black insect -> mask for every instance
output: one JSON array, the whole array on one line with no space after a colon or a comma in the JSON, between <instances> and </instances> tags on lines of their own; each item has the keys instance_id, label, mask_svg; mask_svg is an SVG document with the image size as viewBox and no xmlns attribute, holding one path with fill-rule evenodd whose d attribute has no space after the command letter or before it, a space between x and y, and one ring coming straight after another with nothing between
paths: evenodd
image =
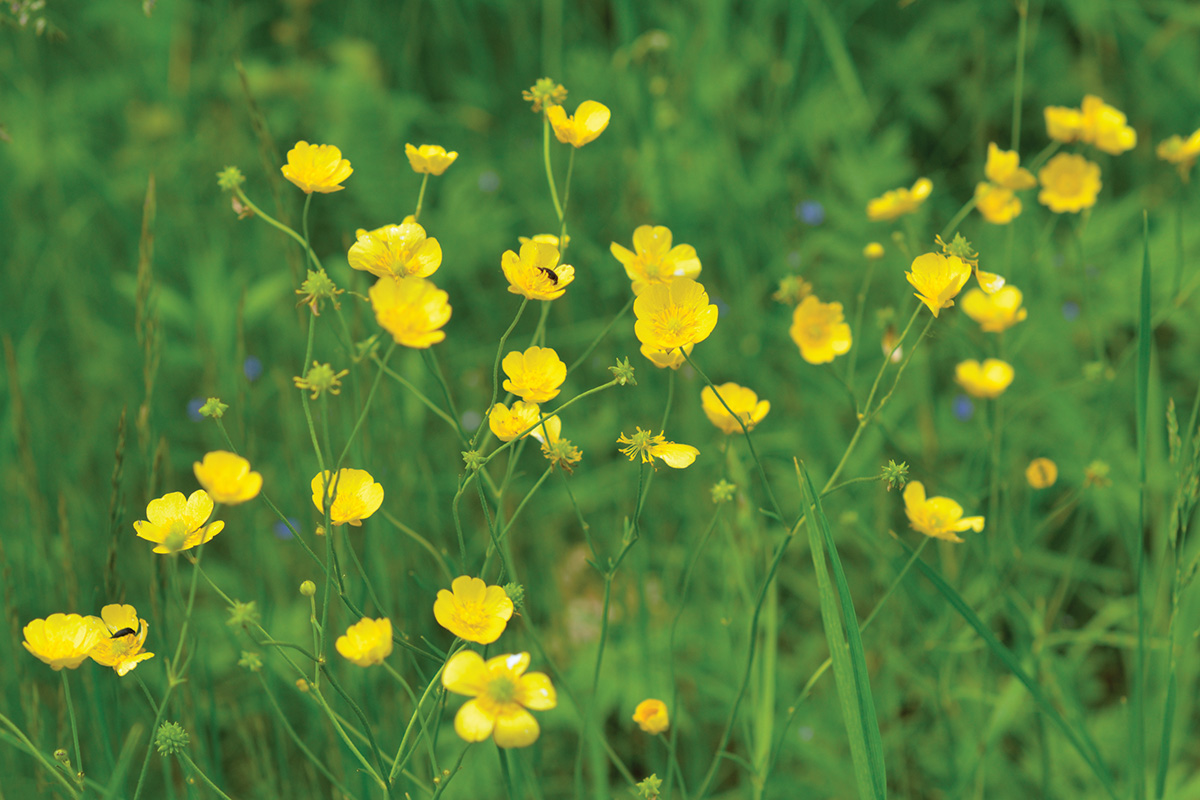
<instances>
[{"instance_id":1,"label":"black insect","mask_svg":"<svg viewBox=\"0 0 1200 800\"><path fill-rule=\"evenodd\" d=\"M120 630L114 633L110 638L119 638L128 635L137 635L137 629L127 627Z\"/></svg>"},{"instance_id":2,"label":"black insect","mask_svg":"<svg viewBox=\"0 0 1200 800\"><path fill-rule=\"evenodd\" d=\"M538 267L539 270L544 273L547 278L552 284L557 285L558 281L558 277L555 271L546 267Z\"/></svg>"}]
</instances>

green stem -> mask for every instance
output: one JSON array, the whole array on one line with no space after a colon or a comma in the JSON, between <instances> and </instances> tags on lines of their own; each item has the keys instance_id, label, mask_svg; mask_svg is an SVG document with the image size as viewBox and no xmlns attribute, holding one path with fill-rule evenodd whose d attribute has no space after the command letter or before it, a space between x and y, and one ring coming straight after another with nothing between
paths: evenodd
<instances>
[{"instance_id":1,"label":"green stem","mask_svg":"<svg viewBox=\"0 0 1200 800\"><path fill-rule=\"evenodd\" d=\"M876 263L875 258L868 261L867 269L856 299L855 320L852 335L861 339L862 327L862 320L865 309L866 300ZM859 352L862 345L851 349L846 379L846 383L853 398L853 380Z\"/></svg>"},{"instance_id":2,"label":"green stem","mask_svg":"<svg viewBox=\"0 0 1200 800\"><path fill-rule=\"evenodd\" d=\"M231 800L228 795L224 792L214 783L207 776L183 750L175 754L201 781L224 800Z\"/></svg>"},{"instance_id":3,"label":"green stem","mask_svg":"<svg viewBox=\"0 0 1200 800\"><path fill-rule=\"evenodd\" d=\"M550 154L550 124L547 116L543 113L543 120L544 124L543 137L543 151L544 165L552 199L555 209L557 218L561 224L564 219L564 211L562 205L560 204L552 170Z\"/></svg>"},{"instance_id":4,"label":"green stem","mask_svg":"<svg viewBox=\"0 0 1200 800\"><path fill-rule=\"evenodd\" d=\"M322 450L318 440L309 398L307 391L301 390L301 400L308 430L317 460L319 469L322 474L326 473L326 468ZM316 315L309 317L306 351L301 371L303 375L312 361L312 355L314 347L315 331L315 323Z\"/></svg>"},{"instance_id":5,"label":"green stem","mask_svg":"<svg viewBox=\"0 0 1200 800\"><path fill-rule=\"evenodd\" d=\"M0 722L10 729L13 735L27 751L31 755L47 770L55 776L57 780L61 782L66 793L73 798L78 798L79 794L69 781L63 770L55 766L28 738L8 717L0 712Z\"/></svg>"},{"instance_id":6,"label":"green stem","mask_svg":"<svg viewBox=\"0 0 1200 800\"><path fill-rule=\"evenodd\" d=\"M396 348L397 344L394 339L383 357L382 362L369 391L363 407L357 419L349 437L335 465L335 470L340 470L355 438L359 432L367 416L383 375L383 370Z\"/></svg>"},{"instance_id":7,"label":"green stem","mask_svg":"<svg viewBox=\"0 0 1200 800\"><path fill-rule=\"evenodd\" d=\"M446 663L443 663L431 678L422 695L416 703L413 714L406 728L391 767L388 777L388 782L392 783L407 761L408 757L402 758L407 743L414 730L421 710L430 694L439 683L439 679ZM451 656L463 648L465 644L456 649L452 649Z\"/></svg>"},{"instance_id":8,"label":"green stem","mask_svg":"<svg viewBox=\"0 0 1200 800\"><path fill-rule=\"evenodd\" d=\"M570 197L570 191L574 164L577 148L572 147L570 153L564 189L564 193L562 205L562 213L560 217L560 224L559 245L560 257L564 254L567 247L566 222L565 215L568 205Z\"/></svg>"},{"instance_id":9,"label":"green stem","mask_svg":"<svg viewBox=\"0 0 1200 800\"><path fill-rule=\"evenodd\" d=\"M369 722L360 707L340 685L333 676L327 665L322 663L320 670L335 690L352 709L362 724L375 758L377 772L375 773L385 789L387 795L391 797L391 785L381 780L384 773L383 757L374 736Z\"/></svg>"},{"instance_id":10,"label":"green stem","mask_svg":"<svg viewBox=\"0 0 1200 800\"><path fill-rule=\"evenodd\" d=\"M422 210L426 188L430 175L429 173L424 173L419 192L418 199L414 215L414 222L419 222L420 215Z\"/></svg>"},{"instance_id":11,"label":"green stem","mask_svg":"<svg viewBox=\"0 0 1200 800\"><path fill-rule=\"evenodd\" d=\"M632 307L636 299L636 296L631 296L622 308L605 327L598 336L594 339L580 356L569 366L567 371L568 375L581 365L607 335L615 325Z\"/></svg>"},{"instance_id":12,"label":"green stem","mask_svg":"<svg viewBox=\"0 0 1200 800\"><path fill-rule=\"evenodd\" d=\"M261 671L254 671L279 720L291 739L305 756L331 784L347 797L353 798L354 796L329 770L324 764L307 746L290 723L274 695L270 690Z\"/></svg>"},{"instance_id":13,"label":"green stem","mask_svg":"<svg viewBox=\"0 0 1200 800\"><path fill-rule=\"evenodd\" d=\"M244 203L254 214L293 239L305 250L313 260L316 267L321 270L321 264L315 260L315 256L309 247L305 238L288 226L278 221L266 213L249 199L241 189L237 187L235 191L240 201Z\"/></svg>"},{"instance_id":14,"label":"green stem","mask_svg":"<svg viewBox=\"0 0 1200 800\"><path fill-rule=\"evenodd\" d=\"M80 789L83 790L83 778L84 772L82 762L81 750L76 717L69 686L69 682L66 671L60 670L66 703L68 711L76 759L74 764L76 781Z\"/></svg>"},{"instance_id":15,"label":"green stem","mask_svg":"<svg viewBox=\"0 0 1200 800\"><path fill-rule=\"evenodd\" d=\"M1012 120L1011 146L1013 150L1019 153L1022 112L1025 59L1027 42L1028 12L1028 0L1017 0L1017 11L1019 19L1015 83L1013 103Z\"/></svg>"},{"instance_id":16,"label":"green stem","mask_svg":"<svg viewBox=\"0 0 1200 800\"><path fill-rule=\"evenodd\" d=\"M524 297L512 322L502 336L498 346L493 369L492 396L480 425L470 443L473 448L479 440L479 436L488 425L487 417L496 402L500 385L499 380L500 365L504 354L504 349L507 339L512 333L522 316L529 302L529 297Z\"/></svg>"}]
</instances>

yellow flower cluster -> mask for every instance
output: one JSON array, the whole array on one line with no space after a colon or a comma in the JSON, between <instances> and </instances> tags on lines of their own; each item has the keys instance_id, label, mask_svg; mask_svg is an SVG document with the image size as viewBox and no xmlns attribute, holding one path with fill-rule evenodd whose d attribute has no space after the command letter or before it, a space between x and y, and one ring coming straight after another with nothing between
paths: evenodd
<instances>
[{"instance_id":1,"label":"yellow flower cluster","mask_svg":"<svg viewBox=\"0 0 1200 800\"><path fill-rule=\"evenodd\" d=\"M1135 147L1137 140L1136 131L1127 124L1126 115L1094 95L1086 95L1079 109L1054 106L1047 107L1044 111L1045 120L1049 137L1060 142L1069 143L1077 141L1092 145L1111 155L1118 155Z\"/></svg>"},{"instance_id":2,"label":"yellow flower cluster","mask_svg":"<svg viewBox=\"0 0 1200 800\"><path fill-rule=\"evenodd\" d=\"M1189 181L1191 168L1200 156L1200 129L1196 129L1186 140L1178 135L1173 135L1159 144L1155 152L1159 158L1175 165L1180 173L1181 179L1185 182Z\"/></svg>"},{"instance_id":3,"label":"yellow flower cluster","mask_svg":"<svg viewBox=\"0 0 1200 800\"><path fill-rule=\"evenodd\" d=\"M24 648L58 672L64 668L75 669L88 658L103 666L110 667L120 676L125 676L142 661L152 658L154 654L143 650L148 631L148 623L138 617L136 610L132 605L112 604L103 607L99 617L74 614L55 613L44 619L34 619L24 627Z\"/></svg>"},{"instance_id":4,"label":"yellow flower cluster","mask_svg":"<svg viewBox=\"0 0 1200 800\"><path fill-rule=\"evenodd\" d=\"M1029 171L1019 166L1019 154L1014 151L1002 151L993 141L989 144L985 172L986 180L977 184L975 191L975 206L988 222L999 225L1008 224L1021 213L1022 205L1015 192L1035 187L1037 181Z\"/></svg>"},{"instance_id":5,"label":"yellow flower cluster","mask_svg":"<svg viewBox=\"0 0 1200 800\"><path fill-rule=\"evenodd\" d=\"M911 188L899 188L887 191L883 195L868 202L866 211L869 221L890 221L904 215L915 213L932 191L932 183L929 179L922 177L915 182Z\"/></svg>"}]
</instances>

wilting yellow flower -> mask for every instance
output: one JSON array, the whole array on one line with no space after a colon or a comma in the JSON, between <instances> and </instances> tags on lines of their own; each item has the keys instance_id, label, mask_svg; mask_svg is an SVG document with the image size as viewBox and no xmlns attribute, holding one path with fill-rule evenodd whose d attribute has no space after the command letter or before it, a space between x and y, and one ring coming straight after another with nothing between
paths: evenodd
<instances>
[{"instance_id":1,"label":"wilting yellow flower","mask_svg":"<svg viewBox=\"0 0 1200 800\"><path fill-rule=\"evenodd\" d=\"M321 364L314 360L313 365L303 376L293 376L294 386L304 391L310 391L313 401L326 392L331 395L339 395L341 391L341 379L349 374L349 370L335 371L329 363Z\"/></svg>"},{"instance_id":2,"label":"wilting yellow flower","mask_svg":"<svg viewBox=\"0 0 1200 800\"><path fill-rule=\"evenodd\" d=\"M134 521L134 526L137 536L156 543L154 553L169 553L190 549L208 541L223 530L224 521L214 521L205 526L214 508L213 500L205 490L197 490L187 499L181 492L169 493L148 503L146 511L147 520Z\"/></svg>"},{"instance_id":3,"label":"wilting yellow flower","mask_svg":"<svg viewBox=\"0 0 1200 800\"><path fill-rule=\"evenodd\" d=\"M567 286L574 280L575 272L573 265L559 265L560 252L557 247L541 242L531 241L520 247L520 255L510 250L502 254L502 269L509 283L509 292L522 295L532 300L553 300L563 295Z\"/></svg>"},{"instance_id":4,"label":"wilting yellow flower","mask_svg":"<svg viewBox=\"0 0 1200 800\"><path fill-rule=\"evenodd\" d=\"M913 529L932 537L955 542L964 541L956 534L969 530L980 532L984 529L984 517L978 516L964 518L962 505L947 497L935 497L927 498L923 484L918 481L910 481L905 488L903 495L906 514Z\"/></svg>"},{"instance_id":5,"label":"wilting yellow flower","mask_svg":"<svg viewBox=\"0 0 1200 800\"><path fill-rule=\"evenodd\" d=\"M1014 286L1005 286L993 294L989 295L978 289L971 289L963 296L961 304L963 312L980 325L983 332L1001 332L1026 319L1027 311L1022 307L1023 297L1022 292Z\"/></svg>"},{"instance_id":6,"label":"wilting yellow flower","mask_svg":"<svg viewBox=\"0 0 1200 800\"><path fill-rule=\"evenodd\" d=\"M356 242L348 250L348 263L353 269L369 272L380 277L404 277L408 276L427 277L435 273L442 263L442 250L436 238L427 238L424 228L415 222L405 222L399 225L388 225L373 231L360 231Z\"/></svg>"},{"instance_id":7,"label":"wilting yellow flower","mask_svg":"<svg viewBox=\"0 0 1200 800\"><path fill-rule=\"evenodd\" d=\"M601 103L589 100L580 104L573 116L567 116L562 105L552 105L546 109L546 115L559 142L570 144L577 148L581 147L595 140L606 128L610 120L611 111Z\"/></svg>"},{"instance_id":8,"label":"wilting yellow flower","mask_svg":"<svg viewBox=\"0 0 1200 800\"><path fill-rule=\"evenodd\" d=\"M794 310L789 334L798 347L803 358L812 365L832 362L835 357L848 352L852 344L852 337L849 325L844 322L843 307L840 302L823 303L814 295L809 295Z\"/></svg>"},{"instance_id":9,"label":"wilting yellow flower","mask_svg":"<svg viewBox=\"0 0 1200 800\"><path fill-rule=\"evenodd\" d=\"M349 161L342 158L339 148L332 145L311 145L304 141L299 141L287 155L288 163L281 168L282 174L307 194L314 192L325 193L339 191L346 188L340 184L350 176L353 170Z\"/></svg>"},{"instance_id":10,"label":"wilting yellow flower","mask_svg":"<svg viewBox=\"0 0 1200 800\"><path fill-rule=\"evenodd\" d=\"M77 614L54 613L45 619L34 619L24 627L24 647L32 654L47 664L55 671L59 671L65 667L73 669L78 667L95 647L107 634L103 625L96 617L83 617Z\"/></svg>"},{"instance_id":11,"label":"wilting yellow flower","mask_svg":"<svg viewBox=\"0 0 1200 800\"><path fill-rule=\"evenodd\" d=\"M573 470L574 466L582 459L582 452L568 440L561 437L562 424L560 418L556 415L545 420L529 434L541 442L541 452L554 465L561 466L569 475Z\"/></svg>"},{"instance_id":12,"label":"wilting yellow flower","mask_svg":"<svg viewBox=\"0 0 1200 800\"><path fill-rule=\"evenodd\" d=\"M677 371L686 361L685 354L689 357L694 349L694 344L684 345L682 354L679 349L667 351L641 344L640 349L641 354L653 363L658 368L669 368Z\"/></svg>"},{"instance_id":13,"label":"wilting yellow flower","mask_svg":"<svg viewBox=\"0 0 1200 800\"><path fill-rule=\"evenodd\" d=\"M932 182L926 178L919 178L910 189L902 187L885 192L883 196L870 200L866 209L868 218L872 221L886 221L895 219L903 215L915 212L930 194L932 190Z\"/></svg>"},{"instance_id":14,"label":"wilting yellow flower","mask_svg":"<svg viewBox=\"0 0 1200 800\"><path fill-rule=\"evenodd\" d=\"M447 152L443 146L424 144L417 147L408 142L405 146L405 152L415 173L441 176L446 170L458 157L458 153L453 151Z\"/></svg>"},{"instance_id":15,"label":"wilting yellow flower","mask_svg":"<svg viewBox=\"0 0 1200 800\"><path fill-rule=\"evenodd\" d=\"M1032 460L1026 469L1025 474L1028 484L1034 489L1043 489L1048 488L1056 483L1058 472L1057 466L1054 461L1044 457L1040 457Z\"/></svg>"},{"instance_id":16,"label":"wilting yellow flower","mask_svg":"<svg viewBox=\"0 0 1200 800\"><path fill-rule=\"evenodd\" d=\"M392 334L397 343L412 348L423 349L445 340L445 333L441 329L451 317L452 308L447 302L448 294L426 279L414 276L395 279L380 278L369 291L370 300L379 325Z\"/></svg>"},{"instance_id":17,"label":"wilting yellow flower","mask_svg":"<svg viewBox=\"0 0 1200 800\"><path fill-rule=\"evenodd\" d=\"M485 645L496 641L504 631L514 611L514 604L501 586L489 586L481 579L463 575L453 580L451 590L439 590L434 606L434 615L439 624L461 639Z\"/></svg>"},{"instance_id":18,"label":"wilting yellow flower","mask_svg":"<svg viewBox=\"0 0 1200 800\"><path fill-rule=\"evenodd\" d=\"M1052 158L1039 172L1038 177L1042 187L1038 197L1038 201L1056 213L1070 212L1076 213L1095 204L1097 195L1101 188L1100 167L1078 155L1061 153Z\"/></svg>"},{"instance_id":19,"label":"wilting yellow flower","mask_svg":"<svg viewBox=\"0 0 1200 800\"><path fill-rule=\"evenodd\" d=\"M503 403L498 403L489 411L488 420L490 429L497 438L505 442L511 441L532 427L541 417L540 407L535 403L527 403L523 401L515 401L510 409Z\"/></svg>"},{"instance_id":20,"label":"wilting yellow flower","mask_svg":"<svg viewBox=\"0 0 1200 800\"><path fill-rule=\"evenodd\" d=\"M864 257L870 260L877 260L883 257L885 253L884 247L878 242L870 242L864 247L863 252Z\"/></svg>"},{"instance_id":21,"label":"wilting yellow flower","mask_svg":"<svg viewBox=\"0 0 1200 800\"><path fill-rule=\"evenodd\" d=\"M971 266L958 257L931 253L927 253L914 259L910 272L905 273L908 281L918 290L915 294L930 310L936 318L941 310L953 306L956 297L972 274Z\"/></svg>"},{"instance_id":22,"label":"wilting yellow flower","mask_svg":"<svg viewBox=\"0 0 1200 800\"><path fill-rule=\"evenodd\" d=\"M622 432L616 443L627 445L619 450L632 461L640 456L642 463L649 463L657 467L656 458L661 460L672 468L681 469L691 465L699 454L699 450L693 446L665 441L665 432L654 436L651 431L636 427L634 436L627 436Z\"/></svg>"},{"instance_id":23,"label":"wilting yellow flower","mask_svg":"<svg viewBox=\"0 0 1200 800\"><path fill-rule=\"evenodd\" d=\"M258 495L262 486L262 477L260 473L251 471L249 460L228 451L214 451L206 454L201 462L194 462L194 474L201 486L206 490L213 501L226 505L236 505L252 499Z\"/></svg>"},{"instance_id":24,"label":"wilting yellow flower","mask_svg":"<svg viewBox=\"0 0 1200 800\"><path fill-rule=\"evenodd\" d=\"M448 691L474 698L465 703L456 714L454 726L457 734L467 742L479 742L491 737L500 748L526 747L535 742L540 733L539 725L528 709L540 711L552 709L557 705L556 693L548 676L541 672L525 673L531 660L528 653L499 655L486 661L475 651L464 650L451 657L442 673L442 684Z\"/></svg>"},{"instance_id":25,"label":"wilting yellow flower","mask_svg":"<svg viewBox=\"0 0 1200 800\"><path fill-rule=\"evenodd\" d=\"M682 244L672 247L672 233L667 227L643 225L635 229L633 236L634 252L614 242L610 246L610 252L623 265L632 285L633 292L639 295L649 284L668 283L680 277L695 279L701 271L702 267L695 250L691 245Z\"/></svg>"},{"instance_id":26,"label":"wilting yellow flower","mask_svg":"<svg viewBox=\"0 0 1200 800\"><path fill-rule=\"evenodd\" d=\"M1083 98L1081 109L1083 120L1082 140L1111 155L1118 155L1135 147L1137 140L1136 131L1127 124L1127 119L1124 113L1109 105L1097 96L1088 95Z\"/></svg>"},{"instance_id":27,"label":"wilting yellow flower","mask_svg":"<svg viewBox=\"0 0 1200 800\"><path fill-rule=\"evenodd\" d=\"M657 350L671 351L684 346L701 342L711 334L717 322L718 308L709 303L709 298L702 285L690 278L680 277L668 284L654 284L645 289L634 301L635 323L635 334L642 344Z\"/></svg>"},{"instance_id":28,"label":"wilting yellow flower","mask_svg":"<svg viewBox=\"0 0 1200 800\"><path fill-rule=\"evenodd\" d=\"M669 728L669 718L667 708L663 701L655 699L645 699L638 704L632 718L642 730L653 735L661 734Z\"/></svg>"},{"instance_id":29,"label":"wilting yellow flower","mask_svg":"<svg viewBox=\"0 0 1200 800\"><path fill-rule=\"evenodd\" d=\"M1019 166L1020 156L1016 151L1003 151L994 142L990 142L985 167L985 175L988 181L998 186L1011 190L1022 190L1031 188L1037 184L1033 175L1026 169Z\"/></svg>"},{"instance_id":30,"label":"wilting yellow flower","mask_svg":"<svg viewBox=\"0 0 1200 800\"><path fill-rule=\"evenodd\" d=\"M1022 212L1022 203L1012 190L984 181L977 184L974 197L976 208L987 222L998 225L1008 224Z\"/></svg>"},{"instance_id":31,"label":"wilting yellow flower","mask_svg":"<svg viewBox=\"0 0 1200 800\"><path fill-rule=\"evenodd\" d=\"M337 638L335 646L339 654L356 665L366 667L382 663L394 650L392 624L388 618L372 619L365 617L347 629L346 634Z\"/></svg>"},{"instance_id":32,"label":"wilting yellow flower","mask_svg":"<svg viewBox=\"0 0 1200 800\"><path fill-rule=\"evenodd\" d=\"M385 492L380 484L375 482L370 473L364 470L349 468L339 469L338 476L333 486L334 497L329 510L330 525L336 526L348 523L353 526L361 526L362 520L370 516L381 507ZM327 490L326 483L331 473L326 471L316 475L311 481L312 499L318 511L323 514L325 497Z\"/></svg>"},{"instance_id":33,"label":"wilting yellow flower","mask_svg":"<svg viewBox=\"0 0 1200 800\"><path fill-rule=\"evenodd\" d=\"M742 428L738 421L740 419L747 431L752 430L766 415L770 409L770 402L766 400L759 400L757 394L752 390L732 382L728 382L717 387L715 393L712 387L706 386L701 393L702 409L712 424L726 434L741 433ZM725 404L733 411L733 415L726 409Z\"/></svg>"},{"instance_id":34,"label":"wilting yellow flower","mask_svg":"<svg viewBox=\"0 0 1200 800\"><path fill-rule=\"evenodd\" d=\"M131 605L111 604L103 607L98 621L107 632L88 654L96 663L113 668L119 676L124 676L142 661L152 658L154 653L142 651L148 632L148 623L138 617L135 607Z\"/></svg>"},{"instance_id":35,"label":"wilting yellow flower","mask_svg":"<svg viewBox=\"0 0 1200 800\"><path fill-rule=\"evenodd\" d=\"M1176 165L1183 181L1188 182L1190 175L1190 169L1200 155L1200 128L1184 140L1181 136L1173 135L1159 144L1156 151L1158 158Z\"/></svg>"},{"instance_id":36,"label":"wilting yellow flower","mask_svg":"<svg viewBox=\"0 0 1200 800\"><path fill-rule=\"evenodd\" d=\"M1012 366L1004 361L990 358L981 363L973 358L959 363L956 368L955 380L971 395L978 398L995 398L1004 392L1012 382L1015 374Z\"/></svg>"},{"instance_id":37,"label":"wilting yellow flower","mask_svg":"<svg viewBox=\"0 0 1200 800\"><path fill-rule=\"evenodd\" d=\"M566 377L567 368L554 349L532 346L523 352L515 351L508 353L504 358L501 365L507 377L503 384L504 390L521 397L526 403L543 403L559 395L560 388Z\"/></svg>"}]
</instances>

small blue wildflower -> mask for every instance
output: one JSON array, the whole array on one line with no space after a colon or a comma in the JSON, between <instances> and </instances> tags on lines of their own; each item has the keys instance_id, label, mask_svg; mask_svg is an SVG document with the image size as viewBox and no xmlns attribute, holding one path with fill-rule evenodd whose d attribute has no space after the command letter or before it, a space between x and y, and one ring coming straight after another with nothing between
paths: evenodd
<instances>
[{"instance_id":1,"label":"small blue wildflower","mask_svg":"<svg viewBox=\"0 0 1200 800\"><path fill-rule=\"evenodd\" d=\"M199 410L206 404L206 398L198 397L190 400L187 405L187 415L192 421L199 422L205 419Z\"/></svg>"},{"instance_id":2,"label":"small blue wildflower","mask_svg":"<svg viewBox=\"0 0 1200 800\"><path fill-rule=\"evenodd\" d=\"M243 372L246 378L252 382L257 380L263 374L263 365L261 361L258 357L251 355L246 358L243 365Z\"/></svg>"},{"instance_id":3,"label":"small blue wildflower","mask_svg":"<svg viewBox=\"0 0 1200 800\"><path fill-rule=\"evenodd\" d=\"M1080 308L1079 304L1073 301L1066 301L1062 307L1062 314L1064 318L1069 321L1075 320L1080 315Z\"/></svg>"},{"instance_id":4,"label":"small blue wildflower","mask_svg":"<svg viewBox=\"0 0 1200 800\"><path fill-rule=\"evenodd\" d=\"M960 394L955 398L953 407L954 413L957 418L964 421L971 419L974 413L974 404L965 394Z\"/></svg>"},{"instance_id":5,"label":"small blue wildflower","mask_svg":"<svg viewBox=\"0 0 1200 800\"><path fill-rule=\"evenodd\" d=\"M273 531L277 538L284 540L289 540L293 538L292 530L288 527L290 523L292 529L298 529L299 522L296 518L287 517L287 523L281 520L275 523L273 527Z\"/></svg>"},{"instance_id":6,"label":"small blue wildflower","mask_svg":"<svg viewBox=\"0 0 1200 800\"><path fill-rule=\"evenodd\" d=\"M820 225L825 221L826 215L825 209L820 202L813 200L807 200L795 206L795 215L797 219L810 226L816 226Z\"/></svg>"}]
</instances>

